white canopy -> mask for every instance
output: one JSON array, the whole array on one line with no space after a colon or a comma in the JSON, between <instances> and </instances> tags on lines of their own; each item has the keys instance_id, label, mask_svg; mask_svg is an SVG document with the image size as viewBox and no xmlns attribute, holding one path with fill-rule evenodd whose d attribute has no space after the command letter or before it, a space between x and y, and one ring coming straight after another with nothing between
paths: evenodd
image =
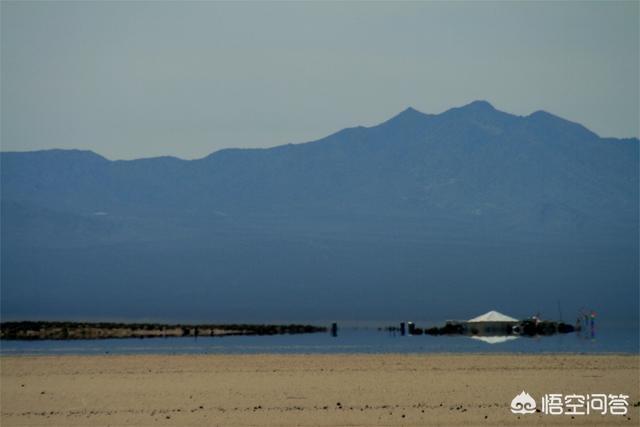
<instances>
[{"instance_id":1,"label":"white canopy","mask_svg":"<svg viewBox=\"0 0 640 427\"><path fill-rule=\"evenodd\" d=\"M471 336L472 339L479 340L489 344L496 344L503 343L509 341L518 339L518 336Z\"/></svg>"},{"instance_id":2,"label":"white canopy","mask_svg":"<svg viewBox=\"0 0 640 427\"><path fill-rule=\"evenodd\" d=\"M468 323L481 322L517 322L518 320L509 316L503 314L493 310L474 318L468 320Z\"/></svg>"}]
</instances>

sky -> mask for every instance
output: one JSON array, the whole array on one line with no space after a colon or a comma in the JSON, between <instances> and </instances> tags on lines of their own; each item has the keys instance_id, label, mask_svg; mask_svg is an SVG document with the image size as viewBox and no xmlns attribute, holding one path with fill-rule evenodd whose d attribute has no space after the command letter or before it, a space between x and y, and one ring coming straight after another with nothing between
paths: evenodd
<instances>
[{"instance_id":1,"label":"sky","mask_svg":"<svg viewBox=\"0 0 640 427\"><path fill-rule=\"evenodd\" d=\"M113 160L170 155L192 160L228 147L264 147L315 140L349 126L378 124L410 106L427 113L436 113L483 98L501 110L524 116L541 109L583 124L602 136L627 137L639 135L639 2L345 2L304 3L246 2L25 2L1 1L1 147L2 151L72 148L92 150Z\"/></svg>"}]
</instances>

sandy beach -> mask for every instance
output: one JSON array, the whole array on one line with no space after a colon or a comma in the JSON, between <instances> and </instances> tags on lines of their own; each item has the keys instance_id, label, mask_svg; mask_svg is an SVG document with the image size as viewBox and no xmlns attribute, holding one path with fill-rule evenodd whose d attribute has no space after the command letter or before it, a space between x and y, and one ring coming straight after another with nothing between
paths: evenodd
<instances>
[{"instance_id":1,"label":"sandy beach","mask_svg":"<svg viewBox=\"0 0 640 427\"><path fill-rule=\"evenodd\" d=\"M228 355L178 356L144 355L1 357L1 426L25 425L139 425L302 426L475 425L583 424L594 425L638 425L640 392L640 357L619 355L438 355ZM579 394L608 393L630 395L628 415L552 415L540 413L515 415L510 412L511 399L524 389L540 403L540 397L547 393Z\"/></svg>"}]
</instances>

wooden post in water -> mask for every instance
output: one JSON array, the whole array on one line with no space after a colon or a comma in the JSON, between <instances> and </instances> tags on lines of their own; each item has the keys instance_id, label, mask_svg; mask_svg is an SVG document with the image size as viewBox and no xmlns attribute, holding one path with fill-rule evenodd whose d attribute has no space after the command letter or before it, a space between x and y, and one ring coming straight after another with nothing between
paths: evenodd
<instances>
[{"instance_id":1,"label":"wooden post in water","mask_svg":"<svg viewBox=\"0 0 640 427\"><path fill-rule=\"evenodd\" d=\"M337 337L338 329L338 327L337 322L333 322L331 326L331 336L333 337Z\"/></svg>"}]
</instances>

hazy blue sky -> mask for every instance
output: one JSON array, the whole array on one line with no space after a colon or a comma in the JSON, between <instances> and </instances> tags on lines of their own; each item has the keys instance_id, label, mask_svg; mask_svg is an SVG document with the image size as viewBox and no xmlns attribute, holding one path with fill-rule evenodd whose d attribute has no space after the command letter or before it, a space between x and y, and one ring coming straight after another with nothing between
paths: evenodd
<instances>
[{"instance_id":1,"label":"hazy blue sky","mask_svg":"<svg viewBox=\"0 0 640 427\"><path fill-rule=\"evenodd\" d=\"M377 124L410 105L422 111L435 113L478 99L486 99L500 109L524 116L540 108L581 123L603 136L638 136L639 96L639 2L329 3L106 2L2 2L2 150L27 150L58 147L90 149L113 159L171 155L193 159L225 147L261 147L316 139L348 126Z\"/></svg>"}]
</instances>

